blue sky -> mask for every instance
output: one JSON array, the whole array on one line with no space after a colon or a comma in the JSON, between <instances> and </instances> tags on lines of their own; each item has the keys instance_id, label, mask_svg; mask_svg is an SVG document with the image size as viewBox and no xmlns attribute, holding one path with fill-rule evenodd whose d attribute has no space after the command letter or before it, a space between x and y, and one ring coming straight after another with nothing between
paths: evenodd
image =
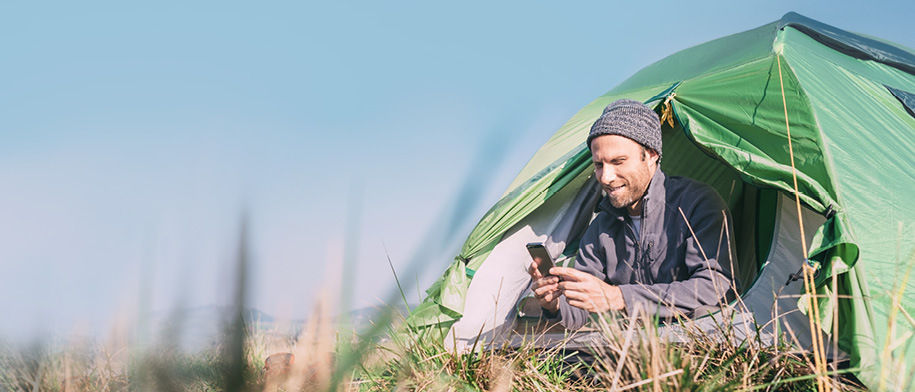
<instances>
[{"instance_id":1,"label":"blue sky","mask_svg":"<svg viewBox=\"0 0 915 392\"><path fill-rule=\"evenodd\" d=\"M270 314L299 318L309 311L319 289L344 276L354 291L350 307L364 307L390 295L393 282L387 256L409 284L425 289L453 257L455 243L498 197L535 150L580 108L643 67L673 52L719 37L758 27L792 10L825 23L915 47L909 19L915 12L913 2L735 1L657 2L281 2L161 2L142 4L118 2L61 3L3 2L0 11L0 172L0 314L17 315L0 324L0 337L83 328L102 329L117 318L136 315L142 286L150 288L149 310L228 303L240 217L246 210L250 223L253 262L252 305ZM416 251L441 232L470 172L481 181L468 191L477 198L459 209L458 238L434 252L417 256ZM346 248L355 249L353 271L339 272ZM408 264L419 257L421 268L411 271Z\"/></svg>"}]
</instances>

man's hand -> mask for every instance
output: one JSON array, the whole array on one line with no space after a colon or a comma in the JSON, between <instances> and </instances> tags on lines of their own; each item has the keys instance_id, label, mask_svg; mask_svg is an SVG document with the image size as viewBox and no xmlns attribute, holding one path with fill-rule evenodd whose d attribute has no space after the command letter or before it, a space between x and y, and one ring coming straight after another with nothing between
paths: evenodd
<instances>
[{"instance_id":1,"label":"man's hand","mask_svg":"<svg viewBox=\"0 0 915 392\"><path fill-rule=\"evenodd\" d=\"M551 276L543 277L539 270L536 262L532 262L528 270L533 280L532 289L541 307L552 313L558 312L559 308L558 300L561 293L559 290L559 278L555 276Z\"/></svg>"},{"instance_id":2,"label":"man's hand","mask_svg":"<svg viewBox=\"0 0 915 392\"><path fill-rule=\"evenodd\" d=\"M551 274L556 275L562 278L562 282L558 283L559 291L566 297L569 304L594 313L605 312L609 310L620 311L625 309L625 304L620 289L601 280L593 275L572 268L560 267L555 267L550 270Z\"/></svg>"}]
</instances>

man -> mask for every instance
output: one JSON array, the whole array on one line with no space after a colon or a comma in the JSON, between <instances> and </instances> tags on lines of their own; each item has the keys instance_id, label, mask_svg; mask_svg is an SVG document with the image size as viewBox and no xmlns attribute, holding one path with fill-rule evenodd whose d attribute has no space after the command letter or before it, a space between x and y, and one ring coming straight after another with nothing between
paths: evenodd
<instances>
[{"instance_id":1,"label":"man","mask_svg":"<svg viewBox=\"0 0 915 392\"><path fill-rule=\"evenodd\" d=\"M567 329L578 329L586 323L590 313L613 311L635 312L639 309L662 318L701 316L717 306L734 298L737 283L732 279L729 238L733 238L729 214L725 202L711 187L688 178L667 176L659 168L662 151L660 122L656 113L639 101L619 100L609 105L592 127L587 140L594 164L595 176L607 195L598 203L598 214L583 235L574 268L555 267L550 270L551 276L543 277L532 262L529 271L533 279L532 289L541 306L549 315L561 317L561 322ZM722 232L726 221L728 233Z\"/></svg>"}]
</instances>

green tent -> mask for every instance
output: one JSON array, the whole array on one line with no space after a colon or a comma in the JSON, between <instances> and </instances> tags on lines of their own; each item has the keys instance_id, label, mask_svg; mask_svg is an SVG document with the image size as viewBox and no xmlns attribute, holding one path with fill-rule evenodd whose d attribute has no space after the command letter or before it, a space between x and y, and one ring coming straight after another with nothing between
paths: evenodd
<instances>
[{"instance_id":1,"label":"green tent","mask_svg":"<svg viewBox=\"0 0 915 392\"><path fill-rule=\"evenodd\" d=\"M728 203L735 222L733 245L747 310L761 324L798 305L804 282L791 279L804 262L801 239L806 238L811 263L819 268L816 279L822 328L829 339L836 339L842 354L865 383L876 388L882 376L898 387L915 372L915 351L911 348L915 326L915 282L909 279L915 253L915 52L876 38L848 32L792 13L773 23L681 51L650 65L580 110L530 160L498 203L489 210L468 237L459 254L408 320L415 327L443 326L456 340L476 336L481 329L494 334L511 322L529 281L524 269L530 260L523 245L532 241L545 241L554 258L568 262L577 250L577 240L588 223L600 191L592 177L590 154L584 143L590 126L608 103L621 98L640 100L673 118L663 124L664 152L663 169L667 174L689 176L714 186ZM779 320L781 325L805 330L807 316L796 312ZM790 132L802 213L797 212L787 128ZM806 237L801 238L800 220Z\"/></svg>"}]
</instances>

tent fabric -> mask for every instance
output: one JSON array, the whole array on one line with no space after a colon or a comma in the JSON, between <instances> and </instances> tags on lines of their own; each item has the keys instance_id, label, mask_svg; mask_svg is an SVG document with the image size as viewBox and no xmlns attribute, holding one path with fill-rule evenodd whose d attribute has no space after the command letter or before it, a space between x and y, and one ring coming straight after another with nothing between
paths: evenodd
<instances>
[{"instance_id":1,"label":"tent fabric","mask_svg":"<svg viewBox=\"0 0 915 392\"><path fill-rule=\"evenodd\" d=\"M915 94L905 91L893 88L889 86L885 86L904 106L906 110L911 116L915 117Z\"/></svg>"},{"instance_id":2,"label":"tent fabric","mask_svg":"<svg viewBox=\"0 0 915 392\"><path fill-rule=\"evenodd\" d=\"M509 230L525 224L526 218L568 187L577 187L592 170L588 148L583 144L590 126L608 103L621 98L641 100L663 112L665 100L670 102L674 123L664 128L665 157L661 167L670 174L686 175L710 184L727 200L733 216L749 217L738 227L745 242L766 248L765 226L749 224L761 208L748 201L760 190L773 190L794 198L794 171L791 167L785 118L786 106L798 184L798 197L807 210L822 217L809 238L809 257L822 267L816 279L825 332L834 336L867 386L903 385L900 378L915 372L915 349L911 349L915 296L905 294L915 289L915 280L907 279L915 261L915 157L915 122L910 91L915 91L915 53L894 44L848 32L790 12L779 21L678 52L645 68L580 110L544 144L469 236L458 256L408 320L413 327L450 327L470 310L465 305L472 274L486 262L503 263L492 255ZM763 248L741 254L740 263L780 262L786 271L799 269L804 256L763 259ZM836 309L839 323L832 325L830 309ZM570 236L563 243L575 243Z\"/></svg>"},{"instance_id":3,"label":"tent fabric","mask_svg":"<svg viewBox=\"0 0 915 392\"><path fill-rule=\"evenodd\" d=\"M791 12L783 16L779 23L780 28L791 27L814 39L820 43L838 52L855 58L876 61L894 67L911 74L915 74L915 54L892 44L883 42L857 34L851 33Z\"/></svg>"},{"instance_id":4,"label":"tent fabric","mask_svg":"<svg viewBox=\"0 0 915 392\"><path fill-rule=\"evenodd\" d=\"M558 266L572 260L562 255L564 249L578 248L566 242L571 238L578 237L589 221L601 191L590 175L581 175L573 183L563 188L561 192L551 198L520 222L509 229L486 258L493 260L505 260L499 263L482 263L467 289L465 301L469 304L493 304L495 308L477 312L469 305L460 319L455 322L444 342L449 345L454 344L469 348L479 338L490 341L499 336L508 326L520 293L529 287L530 278L526 270L531 261L525 244L532 242L542 242ZM554 213L565 210L570 213Z\"/></svg>"}]
</instances>

